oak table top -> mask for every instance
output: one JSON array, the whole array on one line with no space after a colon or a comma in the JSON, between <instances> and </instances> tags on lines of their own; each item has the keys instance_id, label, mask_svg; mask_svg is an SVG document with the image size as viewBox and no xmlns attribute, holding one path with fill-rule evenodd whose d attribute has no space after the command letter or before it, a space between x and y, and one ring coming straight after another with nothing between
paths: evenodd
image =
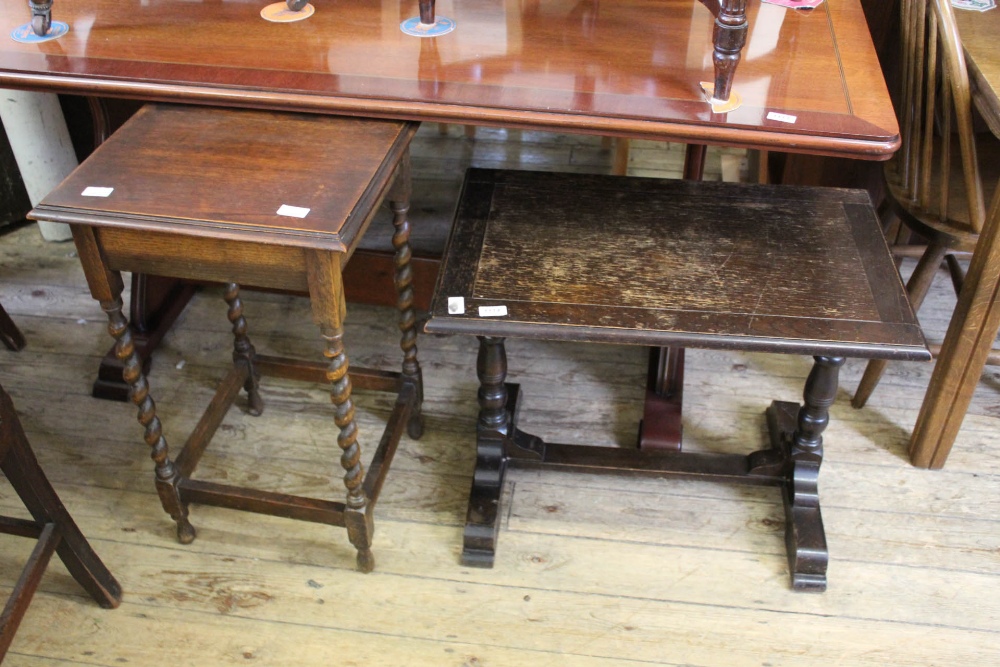
<instances>
[{"instance_id":1,"label":"oak table top","mask_svg":"<svg viewBox=\"0 0 1000 667\"><path fill-rule=\"evenodd\" d=\"M614 2L475 0L439 4L438 12L455 20L456 30L436 38L416 38L400 32L399 22L417 13L417 1L363 0L334 4L316 0L316 14L298 23L274 24L259 18L262 0L195 3L179 0L144 3L115 0L58 0L52 18L70 24L70 32L56 40L31 45L0 38L0 86L144 99L516 127L755 147L885 160L899 146L898 128L859 0L830 0L812 11L797 11L749 0L750 32L733 88L743 99L742 107L725 114L712 113L699 84L712 79L712 14L696 0L618 0ZM8 32L30 18L24 3L2 3L0 23Z\"/></svg>"}]
</instances>

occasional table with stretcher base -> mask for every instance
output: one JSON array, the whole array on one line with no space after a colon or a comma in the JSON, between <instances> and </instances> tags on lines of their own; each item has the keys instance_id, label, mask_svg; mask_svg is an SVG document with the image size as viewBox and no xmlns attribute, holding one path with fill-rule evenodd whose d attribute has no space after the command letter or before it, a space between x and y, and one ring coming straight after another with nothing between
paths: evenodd
<instances>
[{"instance_id":1,"label":"occasional table with stretcher base","mask_svg":"<svg viewBox=\"0 0 1000 667\"><path fill-rule=\"evenodd\" d=\"M481 338L477 369L480 383L476 465L464 533L463 563L491 567L495 555L505 471L511 465L664 477L670 476L780 486L786 511L786 540L793 588L803 590L825 590L828 554L819 505L817 482L830 407L836 396L839 369L847 356L925 361L930 357L865 191L749 185L472 169L467 174L426 331L439 334L471 334ZM816 359L805 385L804 405L775 400L767 410L770 446L747 455L694 453L547 443L517 428L520 387L507 383L506 337L804 354Z\"/></svg>"},{"instance_id":2,"label":"occasional table with stretcher base","mask_svg":"<svg viewBox=\"0 0 1000 667\"><path fill-rule=\"evenodd\" d=\"M31 212L36 219L69 223L92 295L106 312L129 390L155 464L155 483L164 509L176 522L178 539L185 544L196 538L189 516L189 503L200 503L345 527L362 571L372 570L373 510L402 433L421 437L422 379L417 357L407 212L410 198L409 143L418 126L413 123L272 112L148 104L109 139ZM122 307L122 270L227 284L224 295L234 336L233 366L176 459L172 459ZM330 468L343 467L346 501L338 502L194 479L194 469L228 410L245 388L249 414L260 415L264 404L258 381L261 374L330 384L332 422L339 428ZM392 208L402 371L350 368L344 340L345 305L342 272L384 197ZM309 293L313 318L324 341L325 363L258 355L250 340L239 289L243 285ZM351 385L394 393L397 398L378 446L364 474Z\"/></svg>"}]
</instances>

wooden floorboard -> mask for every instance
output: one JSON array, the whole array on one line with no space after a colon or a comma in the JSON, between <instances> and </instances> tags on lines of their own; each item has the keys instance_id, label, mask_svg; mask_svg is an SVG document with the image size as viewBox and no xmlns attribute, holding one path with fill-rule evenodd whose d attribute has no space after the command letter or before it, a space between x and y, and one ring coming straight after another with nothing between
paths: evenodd
<instances>
[{"instance_id":1,"label":"wooden floorboard","mask_svg":"<svg viewBox=\"0 0 1000 667\"><path fill-rule=\"evenodd\" d=\"M461 667L675 665L773 667L780 665L997 665L1000 644L1000 371L987 369L945 470L914 470L905 449L933 364L893 363L866 410L848 405L865 363L849 360L828 431L820 490L831 558L827 593L794 594L788 584L779 491L696 482L516 470L509 476L496 567L484 570L460 566L461 532L472 467L476 407L475 340L425 336L417 342L426 380L426 436L402 441L375 513L375 573L354 571L354 551L342 529L195 505L190 515L200 534L192 545L180 545L152 487L152 466L132 407L89 397L98 362L110 345L105 316L89 295L72 245L43 243L32 226L0 237L0 300L29 340L20 354L0 350L0 382L12 395L32 445L59 494L126 592L119 610L100 610L54 560L12 646L4 665L331 665ZM509 341L510 375L526 393L521 425L547 439L632 446L644 388L645 352L635 347ZM230 411L196 473L199 478L341 500L343 492L328 388L264 378L264 415ZM607 172L614 149L598 138L479 128L472 139L459 126L421 128L414 146L416 189L412 211L417 248L440 248L463 169L469 165ZM812 361L806 358L689 350L685 391L685 447L701 451L750 451L764 441L763 411L771 399L798 400ZM232 345L220 290L207 287L196 296L154 357L151 385L169 444L178 450L227 367ZM271 293L244 292L245 313L258 352L321 358L322 348L304 299ZM349 304L345 341L352 364L394 369L400 356L393 309ZM677 177L684 154L679 146L636 141L631 148L630 174ZM392 406L386 395L358 391L355 397L362 444L368 456ZM930 339L942 339L954 299L943 273L919 315ZM32 543L6 535L0 542L0 595L9 592ZM365 244L387 248L392 227L381 213ZM5 480L0 480L0 513L25 515ZM719 178L722 160L740 160L739 151L710 152L709 178Z\"/></svg>"}]
</instances>

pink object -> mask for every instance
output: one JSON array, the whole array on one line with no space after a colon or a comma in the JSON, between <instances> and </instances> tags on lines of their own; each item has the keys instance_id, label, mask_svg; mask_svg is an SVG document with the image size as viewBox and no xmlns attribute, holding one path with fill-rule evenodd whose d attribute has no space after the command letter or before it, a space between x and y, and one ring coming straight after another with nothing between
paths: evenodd
<instances>
[{"instance_id":1,"label":"pink object","mask_svg":"<svg viewBox=\"0 0 1000 667\"><path fill-rule=\"evenodd\" d=\"M793 9L813 9L819 6L825 0L762 0L763 2Z\"/></svg>"}]
</instances>

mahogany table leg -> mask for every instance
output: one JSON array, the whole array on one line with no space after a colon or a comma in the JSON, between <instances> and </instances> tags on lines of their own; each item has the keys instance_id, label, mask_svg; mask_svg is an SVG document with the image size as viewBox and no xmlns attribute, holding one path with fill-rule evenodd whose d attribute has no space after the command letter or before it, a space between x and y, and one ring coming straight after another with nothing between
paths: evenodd
<instances>
[{"instance_id":1,"label":"mahogany table leg","mask_svg":"<svg viewBox=\"0 0 1000 667\"><path fill-rule=\"evenodd\" d=\"M741 53L746 41L748 26L746 15L746 0L722 0L720 11L716 18L713 36L714 49L713 58L715 77L713 96L716 100L728 101L729 99L737 66L741 59Z\"/></svg>"},{"instance_id":2,"label":"mahogany table leg","mask_svg":"<svg viewBox=\"0 0 1000 667\"><path fill-rule=\"evenodd\" d=\"M435 0L419 0L419 9L420 23L426 25L433 25L435 22Z\"/></svg>"},{"instance_id":3,"label":"mahogany table leg","mask_svg":"<svg viewBox=\"0 0 1000 667\"><path fill-rule=\"evenodd\" d=\"M43 36L48 33L51 26L51 18L52 0L29 0L29 5L32 12L32 29L35 34L39 36Z\"/></svg>"}]
</instances>

